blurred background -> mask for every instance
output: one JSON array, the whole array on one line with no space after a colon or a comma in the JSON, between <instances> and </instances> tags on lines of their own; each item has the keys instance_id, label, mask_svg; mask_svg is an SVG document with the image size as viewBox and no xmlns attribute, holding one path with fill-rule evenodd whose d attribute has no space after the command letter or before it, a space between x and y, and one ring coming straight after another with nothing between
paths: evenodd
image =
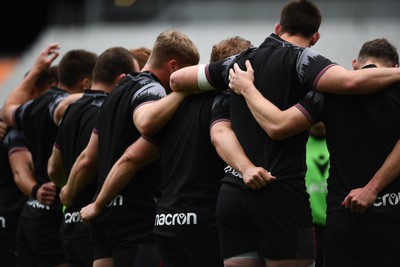
<instances>
[{"instance_id":1,"label":"blurred background","mask_svg":"<svg viewBox=\"0 0 400 267\"><path fill-rule=\"evenodd\" d=\"M3 1L0 19L2 27L0 47L0 107L9 93L21 80L30 68L39 52L49 43L58 42L61 46L61 54L71 49L81 48L90 50L99 54L107 48L113 46L123 46L130 49L144 46L150 48L160 32L171 29L178 30L188 35L196 44L200 52L202 64L208 62L212 45L225 38L238 35L250 40L256 47L274 30L274 26L279 20L280 11L286 2L282 0L133 0L42 0L38 1ZM351 70L351 60L356 57L359 49L364 42L371 39L385 37L400 50L400 43L400 0L313 0L321 9L323 20L320 30L322 39L313 47L325 56Z\"/></svg>"}]
</instances>

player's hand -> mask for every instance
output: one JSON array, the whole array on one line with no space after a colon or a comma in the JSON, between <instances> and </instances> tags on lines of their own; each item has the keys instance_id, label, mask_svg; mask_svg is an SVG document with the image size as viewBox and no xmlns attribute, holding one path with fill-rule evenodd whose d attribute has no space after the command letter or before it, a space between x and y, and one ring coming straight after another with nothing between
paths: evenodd
<instances>
[{"instance_id":1,"label":"player's hand","mask_svg":"<svg viewBox=\"0 0 400 267\"><path fill-rule=\"evenodd\" d=\"M269 172L263 168L261 167L251 167L242 173L243 178L244 182L249 188L254 189L258 189L265 186L270 183L276 180L276 177L274 176Z\"/></svg>"}]
</instances>

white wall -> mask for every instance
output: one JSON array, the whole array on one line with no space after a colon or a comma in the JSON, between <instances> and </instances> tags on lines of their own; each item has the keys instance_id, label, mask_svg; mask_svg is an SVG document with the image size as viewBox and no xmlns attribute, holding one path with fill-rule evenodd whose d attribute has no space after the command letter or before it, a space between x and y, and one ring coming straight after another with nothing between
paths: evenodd
<instances>
[{"instance_id":1,"label":"white wall","mask_svg":"<svg viewBox=\"0 0 400 267\"><path fill-rule=\"evenodd\" d=\"M21 58L14 72L3 84L0 88L0 106L9 93L20 81L25 73L29 70L41 49L51 42L59 42L61 46L61 54L71 49L80 48L91 50L99 54L108 47L115 46L123 46L127 48L133 48L144 46L151 48L156 36L164 30L175 29L187 34L197 45L201 55L201 62L208 62L212 45L225 38L239 35L249 40L257 46L273 31L276 20L262 20L258 19L239 22L209 21L194 21L186 23L179 22L139 23L119 24L115 25L99 24L87 26L83 28L49 28L42 34L38 40ZM400 33L398 29L400 22L400 17L388 19L376 18L365 19L345 18L324 20L320 29L321 39L313 48L332 60L350 69L352 58L356 57L359 49L364 42L371 39L385 37L400 50Z\"/></svg>"}]
</instances>

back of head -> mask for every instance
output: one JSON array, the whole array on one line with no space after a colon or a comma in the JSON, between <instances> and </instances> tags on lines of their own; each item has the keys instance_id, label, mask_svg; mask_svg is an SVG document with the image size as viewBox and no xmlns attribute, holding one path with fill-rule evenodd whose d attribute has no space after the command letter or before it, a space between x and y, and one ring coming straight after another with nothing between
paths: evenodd
<instances>
[{"instance_id":1,"label":"back of head","mask_svg":"<svg viewBox=\"0 0 400 267\"><path fill-rule=\"evenodd\" d=\"M128 49L121 47L113 47L105 50L98 58L93 70L93 82L98 83L102 83L108 85L112 85L121 74L127 74L133 71L139 72L139 70L135 68L134 62L134 58L132 54Z\"/></svg>"},{"instance_id":2,"label":"back of head","mask_svg":"<svg viewBox=\"0 0 400 267\"><path fill-rule=\"evenodd\" d=\"M309 0L293 0L286 4L282 10L280 19L281 31L282 33L286 33L292 35L300 35L304 37L309 38L318 31L321 23L322 17L319 9L314 3Z\"/></svg>"},{"instance_id":3,"label":"back of head","mask_svg":"<svg viewBox=\"0 0 400 267\"><path fill-rule=\"evenodd\" d=\"M150 49L146 47L140 47L138 48L129 50L137 61L139 65L140 69L142 69L146 63L151 53L151 49Z\"/></svg>"},{"instance_id":4,"label":"back of head","mask_svg":"<svg viewBox=\"0 0 400 267\"><path fill-rule=\"evenodd\" d=\"M92 79L92 73L97 59L97 55L95 53L81 49L74 50L70 50L63 56L58 65L59 67L58 75L59 79L59 84L69 89L75 88L77 84L86 78Z\"/></svg>"},{"instance_id":5,"label":"back of head","mask_svg":"<svg viewBox=\"0 0 400 267\"><path fill-rule=\"evenodd\" d=\"M42 69L38 75L33 86L31 93L31 98L36 98L43 94L44 93L50 88L58 85L58 67L57 65L44 69ZM29 71L25 73L24 77L26 77L29 73Z\"/></svg>"},{"instance_id":6,"label":"back of head","mask_svg":"<svg viewBox=\"0 0 400 267\"><path fill-rule=\"evenodd\" d=\"M251 42L239 36L235 36L235 37L228 38L221 41L213 46L210 58L210 62L215 62L226 58L233 55L237 54L250 48L253 46Z\"/></svg>"},{"instance_id":7,"label":"back of head","mask_svg":"<svg viewBox=\"0 0 400 267\"><path fill-rule=\"evenodd\" d=\"M383 38L376 38L378 39L371 40L364 43L359 52L358 56L358 60L360 63L364 63L368 60L372 60L379 63L383 66L390 67L394 67L399 65L399 56L397 50L387 39Z\"/></svg>"},{"instance_id":8,"label":"back of head","mask_svg":"<svg viewBox=\"0 0 400 267\"><path fill-rule=\"evenodd\" d=\"M173 59L177 61L181 66L187 66L194 65L198 64L200 57L197 47L194 44L186 35L177 31L171 31L166 31L159 34L155 42L150 55L148 62L153 68L159 68L164 67L165 63Z\"/></svg>"}]
</instances>

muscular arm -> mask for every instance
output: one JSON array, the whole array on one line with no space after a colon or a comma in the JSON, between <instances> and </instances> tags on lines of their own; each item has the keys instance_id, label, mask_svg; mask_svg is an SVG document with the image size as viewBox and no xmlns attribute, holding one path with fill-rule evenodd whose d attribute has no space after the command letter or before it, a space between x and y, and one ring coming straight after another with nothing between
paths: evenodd
<instances>
[{"instance_id":1,"label":"muscular arm","mask_svg":"<svg viewBox=\"0 0 400 267\"><path fill-rule=\"evenodd\" d=\"M170 77L170 86L173 91L197 91L201 90L199 85L198 82L198 73L201 65L197 65L195 66L191 66L183 68L180 69L172 73Z\"/></svg>"},{"instance_id":2,"label":"muscular arm","mask_svg":"<svg viewBox=\"0 0 400 267\"><path fill-rule=\"evenodd\" d=\"M34 176L33 171L33 164L31 154L26 148L25 150L20 150L9 154L9 160L10 164L13 174L15 183L18 187L26 196L31 197L31 192L33 187L37 182Z\"/></svg>"},{"instance_id":3,"label":"muscular arm","mask_svg":"<svg viewBox=\"0 0 400 267\"><path fill-rule=\"evenodd\" d=\"M58 49L60 48L58 44L51 44L40 52L39 56L36 60L33 67L26 76L21 82L10 94L7 98L4 104L3 111L3 118L6 123L10 125L15 126L13 120L13 116L14 110L24 103L30 99L31 91L34 86L38 76L41 72L43 70L50 67L51 63L57 58L59 54Z\"/></svg>"},{"instance_id":4,"label":"muscular arm","mask_svg":"<svg viewBox=\"0 0 400 267\"><path fill-rule=\"evenodd\" d=\"M9 154L9 160L10 164L14 177L15 182L18 187L22 193L29 197L35 198L41 203L45 205L49 205L53 203L55 198L56 193L56 189L55 184L51 182L40 184L37 191L35 195L32 195L32 191L33 187L38 183L34 176L33 169L33 163L32 159L31 154L28 150L19 150Z\"/></svg>"},{"instance_id":5,"label":"muscular arm","mask_svg":"<svg viewBox=\"0 0 400 267\"><path fill-rule=\"evenodd\" d=\"M48 168L47 168L50 179L60 188L65 185L66 179L64 170L64 166L61 154L59 149L55 146L53 146L52 154L49 159L48 164Z\"/></svg>"},{"instance_id":6,"label":"muscular arm","mask_svg":"<svg viewBox=\"0 0 400 267\"><path fill-rule=\"evenodd\" d=\"M400 68L371 68L352 71L347 70L341 66L333 66L326 71L317 82L316 89L318 91L336 94L368 94L382 89L392 84L400 82Z\"/></svg>"},{"instance_id":7,"label":"muscular arm","mask_svg":"<svg viewBox=\"0 0 400 267\"><path fill-rule=\"evenodd\" d=\"M259 124L272 139L281 140L289 137L309 129L312 125L309 121L298 108L292 107L286 110L282 111L262 95L256 88L253 83L254 77L254 71L249 61L246 61L247 72L242 70L237 64L234 64L233 69L230 70L230 81L229 86L234 92L243 96L253 116Z\"/></svg>"},{"instance_id":8,"label":"muscular arm","mask_svg":"<svg viewBox=\"0 0 400 267\"><path fill-rule=\"evenodd\" d=\"M83 222L89 223L100 214L105 205L125 187L133 177L138 170L154 161L158 156L158 149L143 138L140 138L129 147L126 150L119 160L115 163L107 176L103 185L94 203L88 205L81 210L81 217Z\"/></svg>"},{"instance_id":9,"label":"muscular arm","mask_svg":"<svg viewBox=\"0 0 400 267\"><path fill-rule=\"evenodd\" d=\"M368 183L367 185L361 188L353 189L346 197L342 204L344 206L349 209L353 212L362 213L369 207L374 203L378 194L391 183L395 180L400 176L400 138L394 147L391 152L386 159L383 164Z\"/></svg>"},{"instance_id":10,"label":"muscular arm","mask_svg":"<svg viewBox=\"0 0 400 267\"><path fill-rule=\"evenodd\" d=\"M245 184L252 189L257 189L276 179L274 176L262 167L257 167L249 160L231 127L231 123L227 121L222 121L214 124L211 128L210 133L212 142L216 149L219 155L225 163L232 167L242 175Z\"/></svg>"},{"instance_id":11,"label":"muscular arm","mask_svg":"<svg viewBox=\"0 0 400 267\"><path fill-rule=\"evenodd\" d=\"M82 97L83 94L81 93L74 93L76 94L72 94L63 99L57 106L54 112L53 116L53 120L56 125L60 125L59 124L68 106L73 103L77 100Z\"/></svg>"},{"instance_id":12,"label":"muscular arm","mask_svg":"<svg viewBox=\"0 0 400 267\"><path fill-rule=\"evenodd\" d=\"M187 92L173 92L168 95L164 97L157 101L144 104L140 106L134 111L133 116L133 120L137 129L145 136L151 136L158 132L169 121L185 98L189 93Z\"/></svg>"},{"instance_id":13,"label":"muscular arm","mask_svg":"<svg viewBox=\"0 0 400 267\"><path fill-rule=\"evenodd\" d=\"M86 147L81 153L76 160L72 168L66 184L62 189L60 194L60 198L63 204L67 206L71 204L76 195L92 181L96 178L97 174L98 158L98 138L97 134L92 133L89 141Z\"/></svg>"}]
</instances>

